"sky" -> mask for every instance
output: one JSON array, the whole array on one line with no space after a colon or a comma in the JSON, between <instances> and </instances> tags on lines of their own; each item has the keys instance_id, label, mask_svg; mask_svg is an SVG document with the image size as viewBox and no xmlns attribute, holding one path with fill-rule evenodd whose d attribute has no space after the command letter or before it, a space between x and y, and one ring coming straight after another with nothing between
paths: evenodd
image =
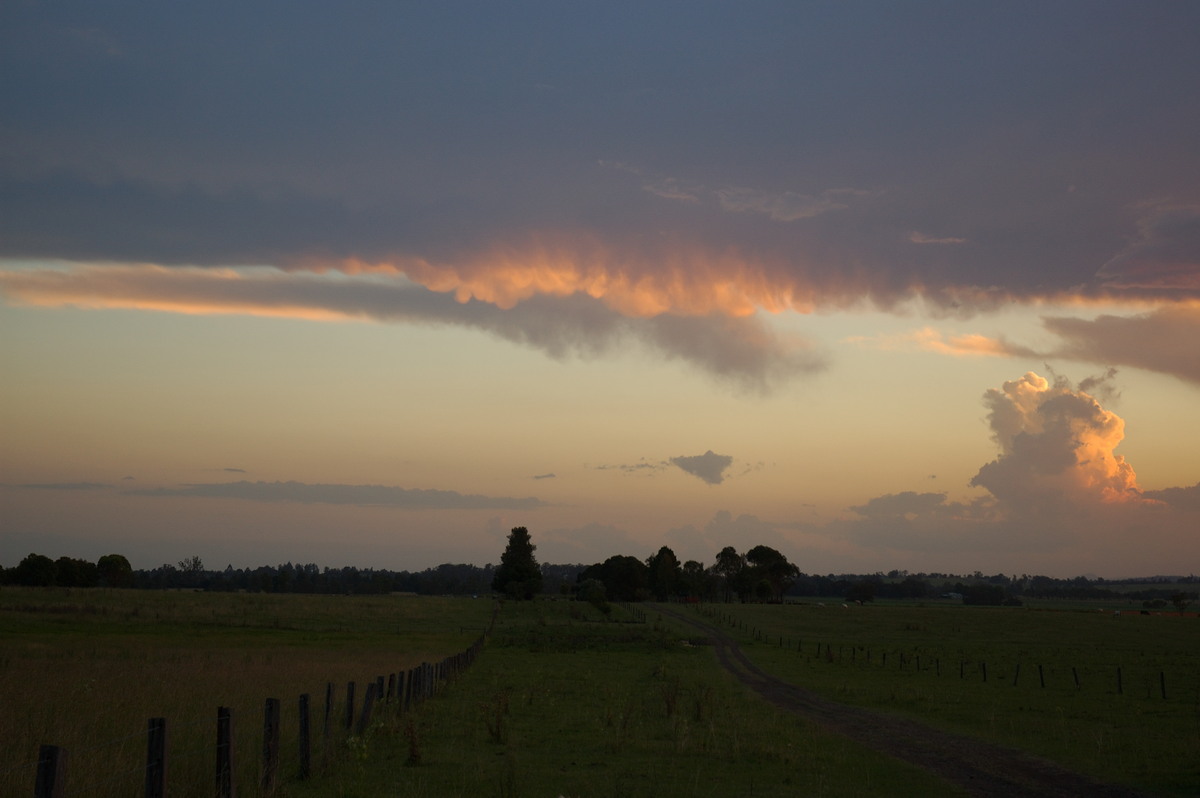
<instances>
[{"instance_id":1,"label":"sky","mask_svg":"<svg viewBox=\"0 0 1200 798\"><path fill-rule=\"evenodd\" d=\"M541 562L590 564L616 554L650 557L661 546L710 566L722 547L774 546L807 573L929 572L1124 577L1198 572L1200 541L1200 4L1175 2L379 3L140 4L20 0L0 6L0 566L34 553L90 559L121 552L139 569L199 556L210 569L293 563L417 570L448 562L497 563L511 527L528 526Z\"/></svg>"}]
</instances>

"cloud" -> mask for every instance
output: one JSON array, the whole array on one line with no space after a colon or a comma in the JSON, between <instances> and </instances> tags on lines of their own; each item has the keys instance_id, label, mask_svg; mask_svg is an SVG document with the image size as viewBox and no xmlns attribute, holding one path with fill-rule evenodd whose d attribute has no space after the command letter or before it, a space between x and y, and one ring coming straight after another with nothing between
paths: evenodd
<instances>
[{"instance_id":1,"label":"cloud","mask_svg":"<svg viewBox=\"0 0 1200 798\"><path fill-rule=\"evenodd\" d=\"M1174 508L1196 512L1200 512L1200 482L1190 487L1175 487L1159 490L1145 492L1144 496L1148 499L1159 501Z\"/></svg>"},{"instance_id":2,"label":"cloud","mask_svg":"<svg viewBox=\"0 0 1200 798\"><path fill-rule=\"evenodd\" d=\"M1178 205L1167 203L1157 203L1150 206L1137 222L1138 238L1101 267L1097 275L1107 286L1119 289L1183 290L1200 291L1200 205Z\"/></svg>"},{"instance_id":3,"label":"cloud","mask_svg":"<svg viewBox=\"0 0 1200 798\"><path fill-rule=\"evenodd\" d=\"M1037 552L1048 565L1063 573L1086 573L1097 562L1111 562L1114 551L1120 551L1132 574L1155 557L1135 542L1149 534L1161 545L1187 546L1200 519L1200 486L1142 492L1131 465L1113 451L1124 438L1124 421L1101 405L1096 396L1114 396L1114 371L1072 385L1064 378L1046 379L1032 372L985 393L988 421L1000 454L981 468L970 483L988 493L966 501L951 501L944 493L908 491L876 497L849 509L858 517L794 526L815 540L836 540L886 555L890 562L912 555L911 562L928 570L939 557L967 552L986 553L997 563L1008 557L1006 568L1019 568L1023 558Z\"/></svg>"},{"instance_id":4,"label":"cloud","mask_svg":"<svg viewBox=\"0 0 1200 798\"><path fill-rule=\"evenodd\" d=\"M42 483L24 484L17 486L23 488L41 490L84 491L90 491L106 489L112 486L103 483L83 482L70 482L66 483Z\"/></svg>"},{"instance_id":5,"label":"cloud","mask_svg":"<svg viewBox=\"0 0 1200 798\"><path fill-rule=\"evenodd\" d=\"M911 231L906 239L911 243L921 245L950 245L967 243L967 239L958 237L935 237L927 235L917 231Z\"/></svg>"},{"instance_id":6,"label":"cloud","mask_svg":"<svg viewBox=\"0 0 1200 798\"><path fill-rule=\"evenodd\" d=\"M1034 354L1033 350L1009 342L1002 337L993 338L979 334L948 335L931 327L923 328L898 335L864 336L855 336L845 340L849 343L864 345L887 351L914 349L959 357L1026 357Z\"/></svg>"},{"instance_id":7,"label":"cloud","mask_svg":"<svg viewBox=\"0 0 1200 798\"><path fill-rule=\"evenodd\" d=\"M597 357L616 352L634 341L668 359L679 360L748 391L766 391L792 378L824 369L825 359L806 341L781 339L755 316L728 316L718 313L694 316L671 315L627 316L596 298L571 290L558 297L539 294L499 297L489 294L483 301L472 301L475 290L456 294L424 289L389 270L362 275L297 273L268 268L216 269L122 266L0 271L0 289L11 301L46 307L129 308L196 314L232 313L326 321L372 319L376 321L451 325L477 329L544 352L552 357Z\"/></svg>"},{"instance_id":8,"label":"cloud","mask_svg":"<svg viewBox=\"0 0 1200 798\"><path fill-rule=\"evenodd\" d=\"M984 487L997 499L1013 507L1040 507L1048 502L1095 503L1142 502L1142 494L1132 467L1114 450L1124 438L1124 422L1118 415L1104 409L1092 395L1071 389L1063 379L1052 383L1031 371L1018 380L1005 382L1000 389L991 389L984 395L994 439L1002 451L997 459L983 466L969 484Z\"/></svg>"},{"instance_id":9,"label":"cloud","mask_svg":"<svg viewBox=\"0 0 1200 798\"><path fill-rule=\"evenodd\" d=\"M733 462L732 456L715 454L712 450L708 450L703 455L671 457L670 463L690 474L699 478L705 482L713 485L720 484L724 479L724 472Z\"/></svg>"},{"instance_id":10,"label":"cloud","mask_svg":"<svg viewBox=\"0 0 1200 798\"><path fill-rule=\"evenodd\" d=\"M715 192L721 207L728 211L743 213L758 213L780 222L793 222L848 208L842 192L826 192L819 196L812 196L789 191L771 192L739 187L720 188Z\"/></svg>"},{"instance_id":11,"label":"cloud","mask_svg":"<svg viewBox=\"0 0 1200 798\"><path fill-rule=\"evenodd\" d=\"M287 502L369 506L387 506L408 509L460 509L471 510L490 509L523 510L546 506L545 502L532 497L518 498L496 497L459 493L455 491L428 489L414 489L377 485L309 484L298 482L260 482L239 481L227 483L191 484L173 488L160 488L125 492L130 495L161 497L180 497L234 499L264 502Z\"/></svg>"},{"instance_id":12,"label":"cloud","mask_svg":"<svg viewBox=\"0 0 1200 798\"><path fill-rule=\"evenodd\" d=\"M556 474L551 472L532 476L532 479L537 480L552 479L556 478Z\"/></svg>"},{"instance_id":13,"label":"cloud","mask_svg":"<svg viewBox=\"0 0 1200 798\"><path fill-rule=\"evenodd\" d=\"M1044 319L1045 328L1064 339L1063 345L1052 352L1054 356L1094 363L1135 367L1172 375L1187 382L1200 383L1200 302L1161 308L1148 313L1130 317L1102 315L1091 320L1063 317L1048 317Z\"/></svg>"}]
</instances>

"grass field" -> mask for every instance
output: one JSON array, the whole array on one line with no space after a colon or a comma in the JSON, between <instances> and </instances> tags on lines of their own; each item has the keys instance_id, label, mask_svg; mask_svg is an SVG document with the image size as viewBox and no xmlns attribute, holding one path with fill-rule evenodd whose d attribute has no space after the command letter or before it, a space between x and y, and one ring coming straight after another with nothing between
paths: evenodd
<instances>
[{"instance_id":1,"label":"grass field","mask_svg":"<svg viewBox=\"0 0 1200 798\"><path fill-rule=\"evenodd\" d=\"M393 796L956 795L947 783L775 710L723 672L695 631L666 622L651 606L614 607L611 621L583 602L539 601L504 604L482 655L465 675L410 712L382 711L363 735L337 730L313 779L301 784L288 763L279 795L294 798ZM147 718L169 719L171 796L211 796L216 706L235 708L240 795L257 795L263 701L282 699L285 755L296 750L296 697L309 692L318 706L330 681L336 685L340 718L346 681L357 681L360 699L369 680L465 650L490 623L494 603L464 598L316 596L6 588L0 592L0 796L31 794L38 745L51 742L70 751L69 794L102 797L140 795ZM1105 779L1134 785L1153 795L1195 795L1200 780L1200 620L1194 617L934 606L819 607L815 605L704 605L689 610L735 634L753 659L772 673L841 701L917 717L935 725L1022 748Z\"/></svg>"},{"instance_id":2,"label":"grass field","mask_svg":"<svg viewBox=\"0 0 1200 798\"><path fill-rule=\"evenodd\" d=\"M650 613L638 623L640 608L615 608L610 623L587 604L567 602L506 603L487 649L468 674L410 717L379 723L372 748L355 767L340 769L295 790L298 797L441 796L610 796L767 796L956 795L960 792L926 773L862 748L851 740L822 733L808 723L776 711L719 670L708 647L687 645L685 637Z\"/></svg>"},{"instance_id":3,"label":"grass field","mask_svg":"<svg viewBox=\"0 0 1200 798\"><path fill-rule=\"evenodd\" d=\"M1068 611L911 605L825 606L814 603L785 605L706 605L697 612L740 635L751 658L770 672L839 701L901 713L946 728L1030 751L1105 780L1131 784L1157 795L1200 795L1200 619L1192 615Z\"/></svg>"},{"instance_id":4,"label":"grass field","mask_svg":"<svg viewBox=\"0 0 1200 798\"><path fill-rule=\"evenodd\" d=\"M341 713L346 682L356 681L360 705L368 681L464 650L481 633L491 616L491 601L456 598L313 596L104 590L4 588L0 593L0 762L0 795L31 795L40 744L55 744L68 750L70 795L103 797L141 795L148 718L164 717L168 720L171 796L211 796L214 778L216 707L234 709L239 783L252 786L258 781L264 704L267 697L281 700L282 750L296 750L298 697L307 692L322 712L327 682L335 683Z\"/></svg>"}]
</instances>

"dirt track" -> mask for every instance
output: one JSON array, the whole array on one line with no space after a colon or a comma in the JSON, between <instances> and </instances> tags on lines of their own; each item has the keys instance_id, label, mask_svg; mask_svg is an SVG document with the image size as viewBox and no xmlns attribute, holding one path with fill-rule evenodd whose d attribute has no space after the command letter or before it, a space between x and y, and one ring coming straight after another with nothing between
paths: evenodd
<instances>
[{"instance_id":1,"label":"dirt track","mask_svg":"<svg viewBox=\"0 0 1200 798\"><path fill-rule=\"evenodd\" d=\"M831 701L766 673L749 660L735 641L721 630L688 613L657 605L658 612L703 631L710 639L722 666L777 707L810 719L826 729L847 736L875 750L924 768L976 796L1039 796L1063 798L1130 798L1141 794L1124 787L1105 784L1033 756L987 742L938 730L910 720Z\"/></svg>"}]
</instances>

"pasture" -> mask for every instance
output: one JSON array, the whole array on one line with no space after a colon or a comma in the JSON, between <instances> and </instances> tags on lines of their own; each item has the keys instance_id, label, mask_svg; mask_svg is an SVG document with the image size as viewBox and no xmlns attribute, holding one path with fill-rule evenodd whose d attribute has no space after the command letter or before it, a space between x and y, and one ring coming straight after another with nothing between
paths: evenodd
<instances>
[{"instance_id":1,"label":"pasture","mask_svg":"<svg viewBox=\"0 0 1200 798\"><path fill-rule=\"evenodd\" d=\"M483 599L386 596L318 596L5 587L0 593L0 735L0 796L31 795L40 744L60 745L70 753L68 784L70 795L123 798L141 794L148 718L164 717L168 720L170 796L212 796L216 707L234 709L237 777L245 795L258 781L265 699L280 698L283 751L296 750L298 697L307 692L319 706L330 681L337 686L340 713L347 682L357 681L360 704L368 680L460 652L479 636L491 617L493 603Z\"/></svg>"},{"instance_id":2,"label":"pasture","mask_svg":"<svg viewBox=\"0 0 1200 798\"><path fill-rule=\"evenodd\" d=\"M772 708L719 668L702 635L657 613L653 605L614 606L609 617L583 602L541 600L503 604L482 655L467 672L418 708L381 711L361 734L340 730L325 744L311 780L299 782L290 763L276 795L303 798L390 796L959 795L947 782ZM322 596L6 588L0 592L0 736L0 795L29 795L40 743L59 744L70 751L70 795L140 796L148 717L169 719L171 796L212 795L216 706L235 708L239 794L258 795L264 699L282 699L283 750L296 750L296 697L308 692L318 704L332 681L341 714L346 682L369 680L463 651L489 626L495 604L486 599L385 596ZM1081 771L1158 795L1194 795L1200 782L1200 622L1196 617L936 606L818 606L814 604L675 606L734 635L751 658L769 672L838 701L910 716L933 725L1027 750Z\"/></svg>"},{"instance_id":3,"label":"pasture","mask_svg":"<svg viewBox=\"0 0 1200 798\"><path fill-rule=\"evenodd\" d=\"M1063 610L886 604L842 607L840 602L821 606L816 601L784 605L706 605L695 609L703 618L737 634L750 658L773 674L838 701L903 714L946 729L1019 748L1108 781L1132 785L1156 795L1194 795L1200 792L1200 617L1169 612L1145 615L1137 611Z\"/></svg>"}]
</instances>

